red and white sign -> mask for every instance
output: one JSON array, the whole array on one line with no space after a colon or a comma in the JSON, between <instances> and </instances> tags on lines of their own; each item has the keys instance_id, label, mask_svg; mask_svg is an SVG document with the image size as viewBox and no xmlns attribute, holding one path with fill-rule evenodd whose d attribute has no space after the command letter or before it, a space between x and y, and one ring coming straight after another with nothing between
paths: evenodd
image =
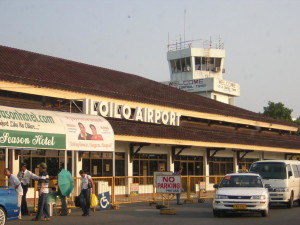
<instances>
[{"instance_id":1,"label":"red and white sign","mask_svg":"<svg viewBox=\"0 0 300 225\"><path fill-rule=\"evenodd\" d=\"M158 175L156 178L156 192L159 193L180 193L181 191L181 176L179 175Z\"/></svg>"}]
</instances>

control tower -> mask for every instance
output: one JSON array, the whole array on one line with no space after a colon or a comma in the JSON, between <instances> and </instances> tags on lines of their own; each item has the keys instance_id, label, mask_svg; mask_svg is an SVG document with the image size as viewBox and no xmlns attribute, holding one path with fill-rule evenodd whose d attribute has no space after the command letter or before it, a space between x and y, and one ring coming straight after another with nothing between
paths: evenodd
<instances>
[{"instance_id":1,"label":"control tower","mask_svg":"<svg viewBox=\"0 0 300 225\"><path fill-rule=\"evenodd\" d=\"M240 88L239 84L229 81L223 80L223 74L225 73L224 64L225 55L224 44L219 41L216 44L211 41L193 40L195 41L187 41L169 45L168 46L167 58L170 71L170 81L164 82L163 83L170 86L207 97L228 104L234 105L234 97L240 96Z\"/></svg>"}]
</instances>

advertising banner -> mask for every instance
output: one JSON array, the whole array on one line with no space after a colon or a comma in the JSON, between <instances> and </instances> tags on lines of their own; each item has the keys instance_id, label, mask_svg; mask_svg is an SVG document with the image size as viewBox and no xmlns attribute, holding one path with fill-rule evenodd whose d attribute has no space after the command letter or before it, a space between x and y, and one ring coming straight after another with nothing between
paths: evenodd
<instances>
[{"instance_id":1,"label":"advertising banner","mask_svg":"<svg viewBox=\"0 0 300 225\"><path fill-rule=\"evenodd\" d=\"M156 192L159 193L180 193L181 191L181 176L179 175L166 175L168 176L161 175L157 175L156 178Z\"/></svg>"},{"instance_id":2,"label":"advertising banner","mask_svg":"<svg viewBox=\"0 0 300 225\"><path fill-rule=\"evenodd\" d=\"M66 130L66 150L89 151L114 151L114 135L113 130L111 126L107 120L100 116L94 116L82 114L68 113L59 113L59 116Z\"/></svg>"},{"instance_id":3,"label":"advertising banner","mask_svg":"<svg viewBox=\"0 0 300 225\"><path fill-rule=\"evenodd\" d=\"M66 113L41 110L15 108L11 107L0 106L0 146L3 147L29 148L52 149L61 149L83 151L114 151L114 133L111 126L107 120L100 116L95 116L76 113Z\"/></svg>"},{"instance_id":4,"label":"advertising banner","mask_svg":"<svg viewBox=\"0 0 300 225\"><path fill-rule=\"evenodd\" d=\"M11 147L37 148L50 149L66 149L66 138L65 131L60 119L51 111L47 111L27 109L15 108L10 107L0 106L0 146Z\"/></svg>"}]
</instances>

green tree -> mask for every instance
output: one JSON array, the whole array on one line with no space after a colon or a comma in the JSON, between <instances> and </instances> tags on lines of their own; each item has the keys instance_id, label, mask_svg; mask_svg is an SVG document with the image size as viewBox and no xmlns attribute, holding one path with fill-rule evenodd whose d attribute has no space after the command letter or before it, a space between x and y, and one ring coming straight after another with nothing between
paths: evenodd
<instances>
[{"instance_id":1,"label":"green tree","mask_svg":"<svg viewBox=\"0 0 300 225\"><path fill-rule=\"evenodd\" d=\"M275 119L283 120L285 121L292 122L292 118L291 114L293 110L285 107L283 103L279 102L280 103L276 103L269 101L267 107L264 107L264 111L263 114L267 116L271 117Z\"/></svg>"},{"instance_id":2,"label":"green tree","mask_svg":"<svg viewBox=\"0 0 300 225\"><path fill-rule=\"evenodd\" d=\"M300 117L298 117L294 122L298 125L300 126ZM300 127L296 133L296 135L300 136Z\"/></svg>"}]
</instances>

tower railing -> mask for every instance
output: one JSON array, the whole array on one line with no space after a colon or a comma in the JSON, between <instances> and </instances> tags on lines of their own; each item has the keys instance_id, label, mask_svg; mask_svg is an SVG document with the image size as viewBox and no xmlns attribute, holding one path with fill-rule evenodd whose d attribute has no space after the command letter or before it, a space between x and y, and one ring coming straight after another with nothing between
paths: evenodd
<instances>
[{"instance_id":1,"label":"tower railing","mask_svg":"<svg viewBox=\"0 0 300 225\"><path fill-rule=\"evenodd\" d=\"M220 40L214 42L210 40L206 40L198 39L197 40L181 41L177 42L173 44L168 44L168 51L174 51L191 48L193 47L195 48L214 49L224 49L224 43Z\"/></svg>"}]
</instances>

